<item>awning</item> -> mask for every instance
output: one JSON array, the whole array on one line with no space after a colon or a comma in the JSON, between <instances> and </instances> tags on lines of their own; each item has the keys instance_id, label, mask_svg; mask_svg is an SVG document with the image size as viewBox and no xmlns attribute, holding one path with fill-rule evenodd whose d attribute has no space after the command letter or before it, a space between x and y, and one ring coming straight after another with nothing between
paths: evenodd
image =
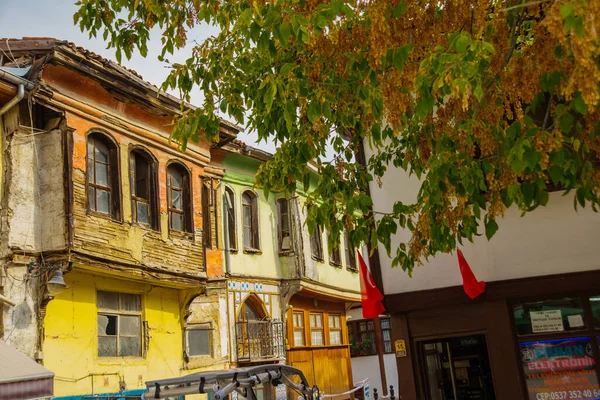
<instances>
[{"instance_id":1,"label":"awning","mask_svg":"<svg viewBox=\"0 0 600 400\"><path fill-rule=\"evenodd\" d=\"M0 340L0 399L15 399L24 400L44 398L53 396L53 383L54 373L39 364L27 356L8 345L4 341Z\"/></svg>"}]
</instances>

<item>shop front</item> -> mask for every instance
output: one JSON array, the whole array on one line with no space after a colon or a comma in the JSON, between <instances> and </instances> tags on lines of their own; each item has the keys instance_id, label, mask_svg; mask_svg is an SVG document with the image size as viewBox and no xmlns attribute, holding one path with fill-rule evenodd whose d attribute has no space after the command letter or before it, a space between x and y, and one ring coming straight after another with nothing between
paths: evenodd
<instances>
[{"instance_id":1,"label":"shop front","mask_svg":"<svg viewBox=\"0 0 600 400\"><path fill-rule=\"evenodd\" d=\"M400 393L403 399L436 400L549 400L568 399L579 400L600 399L599 377L600 373L600 271L588 272L493 282L489 283L484 294L475 300L469 300L460 287L454 287L391 295L386 297L387 310L392 312L392 341L405 340L408 351L397 353Z\"/></svg>"}]
</instances>

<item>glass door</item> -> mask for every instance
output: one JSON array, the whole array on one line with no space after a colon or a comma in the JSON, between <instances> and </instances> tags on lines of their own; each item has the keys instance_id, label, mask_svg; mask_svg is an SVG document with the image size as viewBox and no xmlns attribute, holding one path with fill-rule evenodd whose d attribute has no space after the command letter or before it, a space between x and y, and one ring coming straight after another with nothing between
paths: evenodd
<instances>
[{"instance_id":1,"label":"glass door","mask_svg":"<svg viewBox=\"0 0 600 400\"><path fill-rule=\"evenodd\" d=\"M488 356L486 340L483 334L438 339L418 342L421 366L424 378L424 390L428 400L496 400Z\"/></svg>"}]
</instances>

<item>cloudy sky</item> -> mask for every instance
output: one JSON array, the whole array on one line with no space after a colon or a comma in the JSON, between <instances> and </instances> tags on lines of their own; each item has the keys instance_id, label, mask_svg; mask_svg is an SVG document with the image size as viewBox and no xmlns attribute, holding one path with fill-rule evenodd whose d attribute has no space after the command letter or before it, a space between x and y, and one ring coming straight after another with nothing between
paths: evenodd
<instances>
[{"instance_id":1,"label":"cloudy sky","mask_svg":"<svg viewBox=\"0 0 600 400\"><path fill-rule=\"evenodd\" d=\"M89 39L87 33L82 33L73 23L73 15L78 8L74 5L75 0L0 0L0 38L43 37L50 37L62 40L67 40L110 59L115 59L113 50L107 50L101 37ZM160 35L155 35L150 42L148 55L145 59L138 55L134 55L131 60L122 60L125 66L136 71L144 77L144 79L156 85L160 85L168 73L168 69L156 59L160 51ZM207 26L200 26L191 31L188 37L189 40L202 41L215 32L215 28ZM254 146L273 152L276 148L270 143L255 143L257 134L249 133L242 133L239 138ZM184 61L187 55L184 50L173 57L169 57L172 62ZM202 103L199 94L192 95L192 103L198 105Z\"/></svg>"}]
</instances>

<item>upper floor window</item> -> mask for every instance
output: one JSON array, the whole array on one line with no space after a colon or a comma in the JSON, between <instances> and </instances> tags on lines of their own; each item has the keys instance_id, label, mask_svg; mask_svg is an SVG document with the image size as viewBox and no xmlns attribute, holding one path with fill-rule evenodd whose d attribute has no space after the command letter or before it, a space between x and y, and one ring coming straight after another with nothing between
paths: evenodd
<instances>
[{"instance_id":1,"label":"upper floor window","mask_svg":"<svg viewBox=\"0 0 600 400\"><path fill-rule=\"evenodd\" d=\"M289 202L286 198L281 198L277 200L277 205L279 217L279 252L286 252L291 250L291 240L290 221L289 206Z\"/></svg>"},{"instance_id":2,"label":"upper floor window","mask_svg":"<svg viewBox=\"0 0 600 400\"><path fill-rule=\"evenodd\" d=\"M150 226L154 229L158 229L159 219L156 162L150 154L140 149L131 150L130 157L130 182L131 192L132 220L137 223Z\"/></svg>"},{"instance_id":3,"label":"upper floor window","mask_svg":"<svg viewBox=\"0 0 600 400\"><path fill-rule=\"evenodd\" d=\"M242 212L243 230L244 250L260 250L258 230L259 226L258 221L258 203L256 194L248 190L243 193L242 198Z\"/></svg>"},{"instance_id":4,"label":"upper floor window","mask_svg":"<svg viewBox=\"0 0 600 400\"><path fill-rule=\"evenodd\" d=\"M169 226L170 230L174 231L191 233L193 231L191 199L190 176L186 168L176 162L168 166L167 171L168 212Z\"/></svg>"},{"instance_id":5,"label":"upper floor window","mask_svg":"<svg viewBox=\"0 0 600 400\"><path fill-rule=\"evenodd\" d=\"M107 357L142 356L142 350L141 296L140 295L102 291L97 291L97 302L98 356L103 357Z\"/></svg>"},{"instance_id":6,"label":"upper floor window","mask_svg":"<svg viewBox=\"0 0 600 400\"><path fill-rule=\"evenodd\" d=\"M213 223L216 219L215 211L216 197L216 192L214 186L213 178L204 178L202 188L202 206L203 228L203 235L205 246L209 248L213 248L213 236L216 240L217 234L216 223L215 226L214 236L213 234Z\"/></svg>"},{"instance_id":7,"label":"upper floor window","mask_svg":"<svg viewBox=\"0 0 600 400\"><path fill-rule=\"evenodd\" d=\"M356 255L355 249L352 244L350 240L350 236L348 231L345 231L344 233L346 265L347 269L355 271L357 270Z\"/></svg>"},{"instance_id":8,"label":"upper floor window","mask_svg":"<svg viewBox=\"0 0 600 400\"><path fill-rule=\"evenodd\" d=\"M111 216L116 219L120 219L120 194L117 147L115 143L103 134L96 132L89 135L87 141L87 187L88 209L91 211Z\"/></svg>"},{"instance_id":9,"label":"upper floor window","mask_svg":"<svg viewBox=\"0 0 600 400\"><path fill-rule=\"evenodd\" d=\"M313 232L310 237L310 243L311 253L312 257L319 261L323 261L323 256L322 233L322 229L320 225L316 225Z\"/></svg>"},{"instance_id":10,"label":"upper floor window","mask_svg":"<svg viewBox=\"0 0 600 400\"><path fill-rule=\"evenodd\" d=\"M330 264L334 265L335 266L341 266L341 262L340 247L339 240L337 240L337 247L333 246L331 247L330 252Z\"/></svg>"},{"instance_id":11,"label":"upper floor window","mask_svg":"<svg viewBox=\"0 0 600 400\"><path fill-rule=\"evenodd\" d=\"M229 242L229 250L237 250L237 243L236 234L237 230L236 226L235 205L235 198L234 193L232 189L226 186L224 197L225 213L226 233L226 238Z\"/></svg>"}]
</instances>

